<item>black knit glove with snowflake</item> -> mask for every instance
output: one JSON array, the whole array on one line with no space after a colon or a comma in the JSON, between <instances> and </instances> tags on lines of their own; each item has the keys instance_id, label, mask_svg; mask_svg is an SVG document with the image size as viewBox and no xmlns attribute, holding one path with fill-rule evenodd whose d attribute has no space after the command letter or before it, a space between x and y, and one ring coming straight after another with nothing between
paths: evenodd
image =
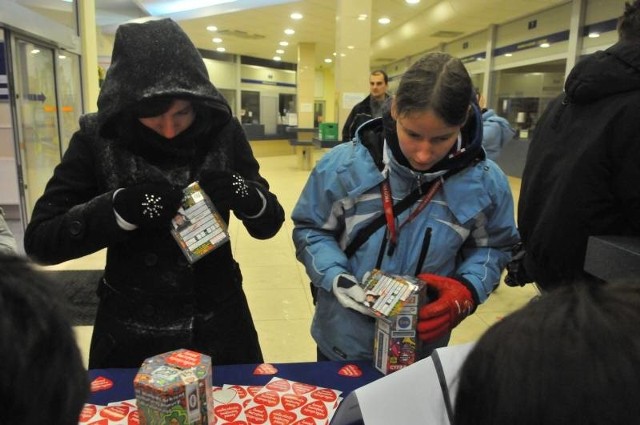
<instances>
[{"instance_id":1,"label":"black knit glove with snowflake","mask_svg":"<svg viewBox=\"0 0 640 425\"><path fill-rule=\"evenodd\" d=\"M211 199L213 203L217 208L224 209L230 209L239 214L250 217L257 215L262 210L264 202L257 189L247 183L243 177L238 174L227 171L210 171L203 174L199 181L199 185Z\"/></svg>"},{"instance_id":2,"label":"black knit glove with snowflake","mask_svg":"<svg viewBox=\"0 0 640 425\"><path fill-rule=\"evenodd\" d=\"M120 190L116 194L113 202L115 211L122 219L131 224L141 227L168 227L172 218L176 215L182 199L183 195L182 191L178 188L167 184L149 183L134 186Z\"/></svg>"}]
</instances>

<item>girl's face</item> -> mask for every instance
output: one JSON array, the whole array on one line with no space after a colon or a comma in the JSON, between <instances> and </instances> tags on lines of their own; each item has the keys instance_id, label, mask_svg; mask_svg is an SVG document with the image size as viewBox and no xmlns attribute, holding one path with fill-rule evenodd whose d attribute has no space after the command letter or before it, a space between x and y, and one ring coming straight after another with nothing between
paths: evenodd
<instances>
[{"instance_id":1,"label":"girl's face","mask_svg":"<svg viewBox=\"0 0 640 425\"><path fill-rule=\"evenodd\" d=\"M412 113L398 117L393 107L392 115L396 122L396 127L399 143L399 147L413 169L424 172L429 170L449 153L452 147L456 142L461 129L464 123L458 126L450 126L431 110Z\"/></svg>"},{"instance_id":2,"label":"girl's face","mask_svg":"<svg viewBox=\"0 0 640 425\"><path fill-rule=\"evenodd\" d=\"M152 117L138 118L141 123L167 139L172 139L185 130L189 128L195 119L195 113L190 101L177 99L173 101L169 109L165 112L159 115Z\"/></svg>"}]
</instances>

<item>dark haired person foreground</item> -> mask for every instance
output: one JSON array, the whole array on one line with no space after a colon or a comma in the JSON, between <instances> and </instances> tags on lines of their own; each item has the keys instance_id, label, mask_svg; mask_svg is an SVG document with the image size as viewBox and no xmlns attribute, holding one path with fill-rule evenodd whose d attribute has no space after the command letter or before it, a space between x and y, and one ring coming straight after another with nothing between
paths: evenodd
<instances>
[{"instance_id":1,"label":"dark haired person foreground","mask_svg":"<svg viewBox=\"0 0 640 425\"><path fill-rule=\"evenodd\" d=\"M45 423L51 425L77 425L80 412L89 395L89 382L71 325L67 318L62 299L52 290L53 284L24 258L0 253L0 399L2 403L0 410L0 424L36 425Z\"/></svg>"},{"instance_id":2,"label":"dark haired person foreground","mask_svg":"<svg viewBox=\"0 0 640 425\"><path fill-rule=\"evenodd\" d=\"M619 284L591 285L587 283L563 287L542 296L493 325L480 339L466 359L461 371L454 411L456 425L557 425L578 424L601 425L625 425L639 423L640 417L640 285L625 285Z\"/></svg>"},{"instance_id":3,"label":"dark haired person foreground","mask_svg":"<svg viewBox=\"0 0 640 425\"><path fill-rule=\"evenodd\" d=\"M419 307L417 330L426 347L420 355L425 357L436 347L447 345L451 330L488 298L510 257L510 249L518 240L514 217L512 195L505 175L494 162L486 160L482 146L482 123L479 109L473 100L473 88L469 74L460 60L443 53L430 53L414 63L402 77L397 91L384 115L361 126L352 142L340 144L324 155L311 173L292 214L294 225L293 238L298 258L317 289L317 301L311 332L318 346L318 358L337 360L372 359L375 321L363 304L366 295L360 284L366 274L374 269L397 275L421 275L430 287L431 301ZM392 206L413 192L415 196L404 211L394 214ZM380 226L364 230L378 219ZM362 245L351 245L359 239Z\"/></svg>"},{"instance_id":4,"label":"dark haired person foreground","mask_svg":"<svg viewBox=\"0 0 640 425\"><path fill-rule=\"evenodd\" d=\"M254 238L267 239L278 233L284 220L283 209L259 172L259 167L240 124L232 115L229 105L210 81L205 64L198 51L178 25L169 18L121 25L116 32L112 60L98 98L98 112L81 117L79 130L73 136L65 155L35 206L25 237L25 251L38 262L52 264L80 257L107 247L106 268L98 287L99 303L91 344L89 368L138 367L146 357L180 348L192 349L211 356L214 364L255 363L263 360L258 338L242 286L242 277L238 263L234 259L229 241L193 264L189 263L170 233L171 220L177 213L183 188L197 180L228 223L231 210Z\"/></svg>"},{"instance_id":5,"label":"dark haired person foreground","mask_svg":"<svg viewBox=\"0 0 640 425\"><path fill-rule=\"evenodd\" d=\"M618 23L619 41L606 50L597 52L581 60L573 69L566 80L563 93L550 103L537 123L529 149L523 175L518 207L518 224L525 250L524 265L529 276L544 291L580 280L596 280L584 272L585 255L589 236L616 235L636 236L640 235L640 128L640 1L625 4L625 11Z\"/></svg>"},{"instance_id":6,"label":"dark haired person foreground","mask_svg":"<svg viewBox=\"0 0 640 425\"><path fill-rule=\"evenodd\" d=\"M348 141L352 140L358 127L365 122L373 118L382 116L383 104L391 97L387 94L388 84L388 75L382 70L375 70L370 73L369 80L369 84L370 94L364 99L353 107L344 124L342 130L342 141Z\"/></svg>"}]
</instances>

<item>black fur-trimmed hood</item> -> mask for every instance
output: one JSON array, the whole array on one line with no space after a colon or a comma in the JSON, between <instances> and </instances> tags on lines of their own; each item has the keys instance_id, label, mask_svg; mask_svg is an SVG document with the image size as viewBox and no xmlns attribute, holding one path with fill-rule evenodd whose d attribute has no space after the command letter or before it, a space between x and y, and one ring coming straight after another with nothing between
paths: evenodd
<instances>
[{"instance_id":1,"label":"black fur-trimmed hood","mask_svg":"<svg viewBox=\"0 0 640 425\"><path fill-rule=\"evenodd\" d=\"M108 70L98 98L98 123L100 134L106 136L114 136L114 122L126 111L142 100L158 96L175 96L199 100L207 107L212 109L212 116L221 122L227 122L231 117L231 111L227 102L211 82L205 65L199 52L188 37L175 21L167 18L139 23L130 23L121 25L116 32L111 64Z\"/></svg>"}]
</instances>

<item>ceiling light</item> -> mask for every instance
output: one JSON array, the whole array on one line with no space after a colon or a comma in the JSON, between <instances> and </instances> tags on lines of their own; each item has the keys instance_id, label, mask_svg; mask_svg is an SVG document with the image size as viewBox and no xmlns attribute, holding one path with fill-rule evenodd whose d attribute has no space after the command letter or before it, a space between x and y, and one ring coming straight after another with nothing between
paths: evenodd
<instances>
[{"instance_id":1,"label":"ceiling light","mask_svg":"<svg viewBox=\"0 0 640 425\"><path fill-rule=\"evenodd\" d=\"M217 50L216 51L220 52L224 52L227 50L223 47L219 47L215 49Z\"/></svg>"},{"instance_id":2,"label":"ceiling light","mask_svg":"<svg viewBox=\"0 0 640 425\"><path fill-rule=\"evenodd\" d=\"M364 14L360 14L357 19L361 21L363 21L367 19L368 17L368 15Z\"/></svg>"},{"instance_id":3,"label":"ceiling light","mask_svg":"<svg viewBox=\"0 0 640 425\"><path fill-rule=\"evenodd\" d=\"M212 25L206 27L207 30L213 32L215 32L219 29L216 26Z\"/></svg>"},{"instance_id":4,"label":"ceiling light","mask_svg":"<svg viewBox=\"0 0 640 425\"><path fill-rule=\"evenodd\" d=\"M217 37L213 38L212 37L212 42L217 43L221 43L223 40L221 38Z\"/></svg>"},{"instance_id":5,"label":"ceiling light","mask_svg":"<svg viewBox=\"0 0 640 425\"><path fill-rule=\"evenodd\" d=\"M506 57L512 57L512 53L505 53L504 57L505 56Z\"/></svg>"},{"instance_id":6,"label":"ceiling light","mask_svg":"<svg viewBox=\"0 0 640 425\"><path fill-rule=\"evenodd\" d=\"M303 18L303 15L301 13L295 12L290 15L291 19L298 20L299 20Z\"/></svg>"},{"instance_id":7,"label":"ceiling light","mask_svg":"<svg viewBox=\"0 0 640 425\"><path fill-rule=\"evenodd\" d=\"M285 50L281 49L277 49L276 52L278 54L284 54L285 52Z\"/></svg>"},{"instance_id":8,"label":"ceiling light","mask_svg":"<svg viewBox=\"0 0 640 425\"><path fill-rule=\"evenodd\" d=\"M204 8L237 1L238 0L182 0L178 1L172 0L157 0L153 2L145 2L145 8L151 16L167 15L173 13L190 11Z\"/></svg>"},{"instance_id":9,"label":"ceiling light","mask_svg":"<svg viewBox=\"0 0 640 425\"><path fill-rule=\"evenodd\" d=\"M273 59L275 61L280 61L283 59L279 56L274 56Z\"/></svg>"},{"instance_id":10,"label":"ceiling light","mask_svg":"<svg viewBox=\"0 0 640 425\"><path fill-rule=\"evenodd\" d=\"M61 54L59 54L58 57L59 59L63 60L67 58L65 55Z\"/></svg>"},{"instance_id":11,"label":"ceiling light","mask_svg":"<svg viewBox=\"0 0 640 425\"><path fill-rule=\"evenodd\" d=\"M346 47L349 49L354 49L355 47L356 46L350 45Z\"/></svg>"},{"instance_id":12,"label":"ceiling light","mask_svg":"<svg viewBox=\"0 0 640 425\"><path fill-rule=\"evenodd\" d=\"M406 0L404 1L408 4L417 4L421 1L419 0Z\"/></svg>"},{"instance_id":13,"label":"ceiling light","mask_svg":"<svg viewBox=\"0 0 640 425\"><path fill-rule=\"evenodd\" d=\"M597 38L601 35L599 33L595 32L590 32L588 35L589 38Z\"/></svg>"},{"instance_id":14,"label":"ceiling light","mask_svg":"<svg viewBox=\"0 0 640 425\"><path fill-rule=\"evenodd\" d=\"M286 41L282 41L278 43L280 44L278 45L283 46L287 46L290 44Z\"/></svg>"},{"instance_id":15,"label":"ceiling light","mask_svg":"<svg viewBox=\"0 0 640 425\"><path fill-rule=\"evenodd\" d=\"M289 28L284 30L284 33L288 35L292 35L295 34L295 31L292 29Z\"/></svg>"},{"instance_id":16,"label":"ceiling light","mask_svg":"<svg viewBox=\"0 0 640 425\"><path fill-rule=\"evenodd\" d=\"M546 48L550 47L550 44L548 42L544 42L540 44L541 49L542 48Z\"/></svg>"},{"instance_id":17,"label":"ceiling light","mask_svg":"<svg viewBox=\"0 0 640 425\"><path fill-rule=\"evenodd\" d=\"M378 19L378 23L383 24L381 25L386 25L390 23L392 21L387 17L383 17Z\"/></svg>"},{"instance_id":18,"label":"ceiling light","mask_svg":"<svg viewBox=\"0 0 640 425\"><path fill-rule=\"evenodd\" d=\"M330 58L325 58L324 61L326 63L332 63L332 59Z\"/></svg>"}]
</instances>

